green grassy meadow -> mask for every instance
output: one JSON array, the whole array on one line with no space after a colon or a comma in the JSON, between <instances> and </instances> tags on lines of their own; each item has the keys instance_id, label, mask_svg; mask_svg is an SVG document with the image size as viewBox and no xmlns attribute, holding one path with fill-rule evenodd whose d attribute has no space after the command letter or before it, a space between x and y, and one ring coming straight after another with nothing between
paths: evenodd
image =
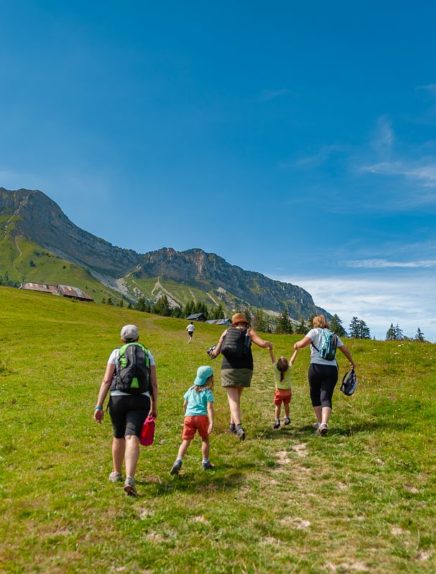
<instances>
[{"instance_id":1,"label":"green grassy meadow","mask_svg":"<svg viewBox=\"0 0 436 574\"><path fill-rule=\"evenodd\" d=\"M306 379L309 350L300 351L293 372L292 425L273 432L273 384L268 352L255 348L255 373L252 386L243 396L242 407L247 439L242 443L227 432L228 416L226 397L219 384L220 359L211 362L204 351L217 340L223 328L198 324L192 345L187 345L186 321L149 315L122 308L74 302L57 297L0 287L0 424L0 571L8 573L115 573L142 574L160 572L274 573L435 572L436 564L433 541L435 497L434 460L436 345L407 342L346 341L358 365L359 387L354 397L346 398L336 389L330 435L323 438L313 435L313 419ZM142 448L137 474L139 498L125 497L121 485L107 482L111 467L111 427L108 415L101 426L92 421L93 409L109 352L119 344L118 334L123 323L139 324L142 342L151 349L157 361L160 401L155 445ZM211 459L217 469L203 472L198 438L192 445L179 478L168 475L180 442L183 396L200 364L212 364L217 375L215 389L216 428L211 438ZM270 335L276 354L290 355L291 346L298 336ZM348 366L340 353L341 377Z\"/></svg>"}]
</instances>

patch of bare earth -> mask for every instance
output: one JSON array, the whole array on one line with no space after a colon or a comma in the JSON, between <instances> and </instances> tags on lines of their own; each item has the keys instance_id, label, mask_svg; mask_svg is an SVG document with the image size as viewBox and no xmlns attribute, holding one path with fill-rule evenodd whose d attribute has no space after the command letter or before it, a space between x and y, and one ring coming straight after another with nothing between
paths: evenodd
<instances>
[{"instance_id":1,"label":"patch of bare earth","mask_svg":"<svg viewBox=\"0 0 436 574\"><path fill-rule=\"evenodd\" d=\"M294 452L300 457L305 457L308 455L308 451L307 444L305 443L300 443L296 444L291 447Z\"/></svg>"}]
</instances>

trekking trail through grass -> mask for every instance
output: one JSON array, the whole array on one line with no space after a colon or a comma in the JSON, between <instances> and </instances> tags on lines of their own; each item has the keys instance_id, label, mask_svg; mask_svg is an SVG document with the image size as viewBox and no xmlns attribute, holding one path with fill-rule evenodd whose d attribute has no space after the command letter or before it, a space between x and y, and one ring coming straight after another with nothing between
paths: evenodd
<instances>
[{"instance_id":1,"label":"trekking trail through grass","mask_svg":"<svg viewBox=\"0 0 436 574\"><path fill-rule=\"evenodd\" d=\"M242 396L243 423L248 437L243 443L228 433L228 402L219 382L220 359L211 362L204 351L217 340L223 328L197 323L192 345L187 343L186 321L149 315L122 308L73 302L65 299L1 287L0 292L0 422L0 571L8 573L200 573L356 573L436 572L433 540L435 499L434 460L436 345L411 342L346 341L358 366L359 386L355 395L348 398L335 390L330 434L323 438L314 435L307 381L309 350L300 350L293 371L292 425L273 431L273 379L268 351L254 348L255 372L251 387ZM157 364L160 396L155 445L142 448L137 474L139 498L126 498L121 485L107 482L111 466L111 427L108 414L100 426L91 417L110 350L119 345L119 330L126 322L139 325L142 341L154 354ZM215 428L211 440L211 459L217 469L205 472L201 468L200 442L197 437L190 447L180 477L168 475L177 452L183 420L183 394L192 383L198 365L209 364L215 369ZM274 343L275 354L289 356L297 335L264 335ZM349 367L340 353L340 379Z\"/></svg>"}]
</instances>

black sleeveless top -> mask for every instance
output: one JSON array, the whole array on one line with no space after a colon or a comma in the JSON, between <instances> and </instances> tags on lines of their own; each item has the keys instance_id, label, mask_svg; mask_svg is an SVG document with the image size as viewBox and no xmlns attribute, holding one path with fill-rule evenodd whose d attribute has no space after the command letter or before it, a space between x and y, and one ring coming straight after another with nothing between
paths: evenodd
<instances>
[{"instance_id":1,"label":"black sleeveless top","mask_svg":"<svg viewBox=\"0 0 436 574\"><path fill-rule=\"evenodd\" d=\"M251 340L247 333L247 330L233 327L229 327L223 340L221 351L223 356L222 369L248 369L253 370L253 360L251 348Z\"/></svg>"}]
</instances>

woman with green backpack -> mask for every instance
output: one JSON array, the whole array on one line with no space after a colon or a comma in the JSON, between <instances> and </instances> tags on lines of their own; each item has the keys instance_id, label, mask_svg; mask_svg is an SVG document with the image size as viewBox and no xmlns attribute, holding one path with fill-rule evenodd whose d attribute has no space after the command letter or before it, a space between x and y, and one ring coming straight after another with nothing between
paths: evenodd
<instances>
[{"instance_id":1,"label":"woman with green backpack","mask_svg":"<svg viewBox=\"0 0 436 574\"><path fill-rule=\"evenodd\" d=\"M130 496L137 496L135 481L135 475L137 463L139 456L139 437L145 420L148 415L157 416L157 379L155 362L152 353L138 342L139 334L137 325L125 325L121 330L120 334L123 345L119 348L113 350L109 358L99 392L94 412L94 418L96 422L102 422L104 414L103 406L106 396L110 392L109 411L113 428L112 454L113 462L113 469L109 476L111 482L122 482L122 466L125 461L126 477L124 483L124 492Z\"/></svg>"},{"instance_id":2,"label":"woman with green backpack","mask_svg":"<svg viewBox=\"0 0 436 574\"><path fill-rule=\"evenodd\" d=\"M328 424L332 410L332 395L338 379L338 365L335 357L337 347L346 356L353 369L355 365L351 354L345 345L337 335L329 330L329 325L324 315L318 315L313 318L313 327L304 338L294 344L294 350L298 350L311 345L311 354L308 378L310 389L310 395L317 422L313 425L318 435L325 436L328 432Z\"/></svg>"}]
</instances>

